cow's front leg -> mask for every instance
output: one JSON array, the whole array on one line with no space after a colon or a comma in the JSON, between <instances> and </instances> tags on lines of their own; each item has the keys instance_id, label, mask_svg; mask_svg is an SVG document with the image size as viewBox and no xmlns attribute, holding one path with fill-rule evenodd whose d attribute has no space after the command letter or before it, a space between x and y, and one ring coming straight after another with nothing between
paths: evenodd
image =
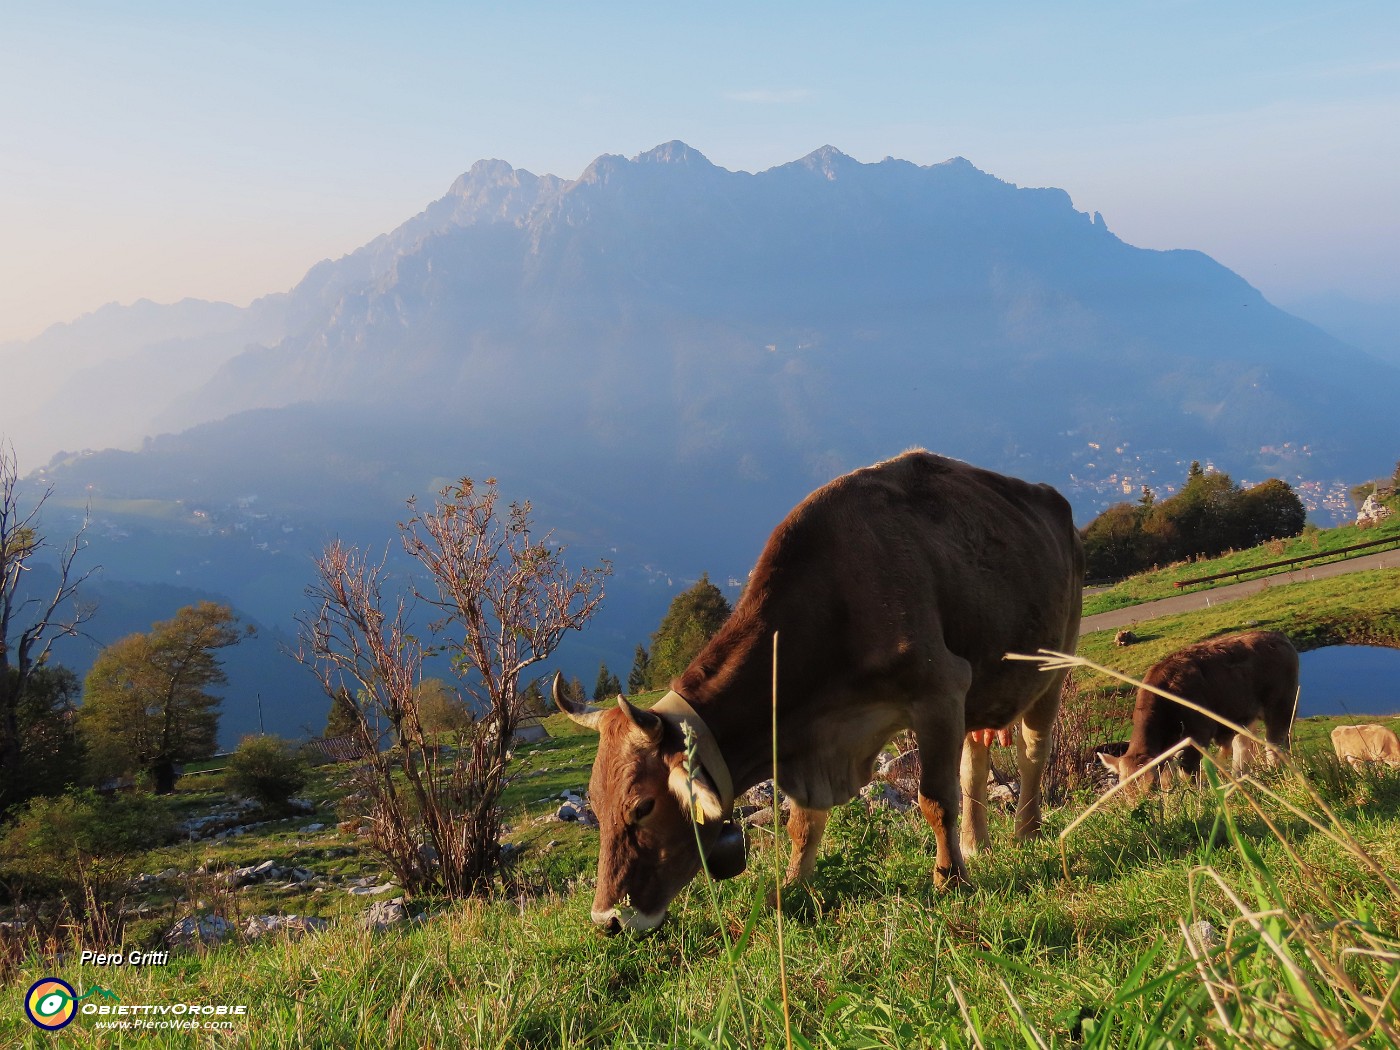
<instances>
[{"instance_id":1,"label":"cow's front leg","mask_svg":"<svg viewBox=\"0 0 1400 1050\"><path fill-rule=\"evenodd\" d=\"M788 866L783 882L784 886L792 886L805 881L814 871L821 840L829 817L829 810L805 809L793 803L787 824L787 833L793 845ZM770 907L777 905L777 891L771 891L768 895L768 903Z\"/></svg>"},{"instance_id":2,"label":"cow's front leg","mask_svg":"<svg viewBox=\"0 0 1400 1050\"><path fill-rule=\"evenodd\" d=\"M787 832L793 846L785 878L785 885L792 885L806 880L814 870L821 840L828 822L829 810L807 809L794 805L791 811L787 825Z\"/></svg>"}]
</instances>

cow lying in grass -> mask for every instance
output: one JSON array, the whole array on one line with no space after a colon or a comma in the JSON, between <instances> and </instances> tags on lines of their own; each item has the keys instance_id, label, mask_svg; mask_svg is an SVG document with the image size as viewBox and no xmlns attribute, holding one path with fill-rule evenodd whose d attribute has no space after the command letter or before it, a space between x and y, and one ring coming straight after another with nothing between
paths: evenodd
<instances>
[{"instance_id":1,"label":"cow lying in grass","mask_svg":"<svg viewBox=\"0 0 1400 1050\"><path fill-rule=\"evenodd\" d=\"M1142 682L1192 702L1244 728L1262 717L1268 742L1283 751L1288 748L1298 691L1298 654L1286 636L1278 632L1256 631L1199 642L1172 653L1149 669ZM1202 750L1212 745L1233 748L1232 767L1239 774L1249 748L1233 746L1237 733L1214 719L1165 698L1147 688L1139 688L1135 705L1132 734L1127 751L1119 757L1100 752L1100 761L1124 781L1183 740L1190 739ZM1179 762L1186 773L1199 774L1202 751L1190 746L1183 751Z\"/></svg>"}]
</instances>

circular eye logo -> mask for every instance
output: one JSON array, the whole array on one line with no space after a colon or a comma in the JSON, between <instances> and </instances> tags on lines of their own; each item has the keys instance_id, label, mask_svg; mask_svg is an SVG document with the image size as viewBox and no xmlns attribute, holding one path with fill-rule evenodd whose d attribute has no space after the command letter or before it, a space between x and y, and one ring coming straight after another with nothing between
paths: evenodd
<instances>
[{"instance_id":1,"label":"circular eye logo","mask_svg":"<svg viewBox=\"0 0 1400 1050\"><path fill-rule=\"evenodd\" d=\"M64 981L56 978L44 978L32 985L25 997L25 1009L29 1020L41 1029L53 1031L63 1028L71 1022L76 1014L75 1002L77 998L74 988Z\"/></svg>"}]
</instances>

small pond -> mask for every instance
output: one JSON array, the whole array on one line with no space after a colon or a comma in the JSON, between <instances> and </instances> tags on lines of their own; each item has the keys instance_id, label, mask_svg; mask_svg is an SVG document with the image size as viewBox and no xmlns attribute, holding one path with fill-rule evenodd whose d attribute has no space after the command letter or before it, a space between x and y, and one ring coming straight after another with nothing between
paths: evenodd
<instances>
[{"instance_id":1,"label":"small pond","mask_svg":"<svg viewBox=\"0 0 1400 1050\"><path fill-rule=\"evenodd\" d=\"M1321 715L1359 715L1376 716L1400 713L1400 650L1381 647L1342 645L1313 650L1300 654L1300 695L1298 717Z\"/></svg>"}]
</instances>

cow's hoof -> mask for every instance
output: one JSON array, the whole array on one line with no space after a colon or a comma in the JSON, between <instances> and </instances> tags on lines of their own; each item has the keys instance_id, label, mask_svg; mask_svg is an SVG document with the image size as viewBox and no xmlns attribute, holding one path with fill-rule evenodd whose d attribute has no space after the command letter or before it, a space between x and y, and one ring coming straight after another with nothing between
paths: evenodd
<instances>
[{"instance_id":1,"label":"cow's hoof","mask_svg":"<svg viewBox=\"0 0 1400 1050\"><path fill-rule=\"evenodd\" d=\"M968 888L970 884L965 868L960 867L934 867L934 880L935 888L939 890L955 890Z\"/></svg>"}]
</instances>

